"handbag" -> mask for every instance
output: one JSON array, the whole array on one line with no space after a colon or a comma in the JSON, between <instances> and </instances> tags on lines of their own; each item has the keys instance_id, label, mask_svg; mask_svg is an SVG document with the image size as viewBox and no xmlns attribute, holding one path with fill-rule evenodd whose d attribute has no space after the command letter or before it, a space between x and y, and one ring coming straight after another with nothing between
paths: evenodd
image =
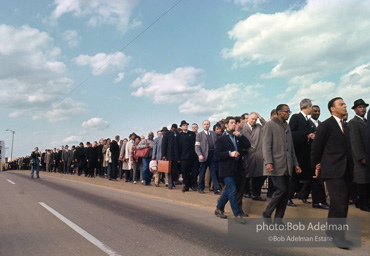
<instances>
[{"instance_id":1,"label":"handbag","mask_svg":"<svg viewBox=\"0 0 370 256\"><path fill-rule=\"evenodd\" d=\"M155 173L156 173L158 169L157 166L158 168L157 161L155 160L151 160L149 164L149 168L150 172Z\"/></svg>"},{"instance_id":2,"label":"handbag","mask_svg":"<svg viewBox=\"0 0 370 256\"><path fill-rule=\"evenodd\" d=\"M136 152L135 157L138 158L147 158L149 155L150 148L148 146L147 148L141 149L137 149Z\"/></svg>"}]
</instances>

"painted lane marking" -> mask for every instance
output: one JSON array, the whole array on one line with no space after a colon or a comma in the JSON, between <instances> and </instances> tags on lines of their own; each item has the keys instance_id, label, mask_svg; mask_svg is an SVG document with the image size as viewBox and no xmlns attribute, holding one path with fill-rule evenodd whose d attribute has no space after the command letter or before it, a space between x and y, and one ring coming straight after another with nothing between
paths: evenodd
<instances>
[{"instance_id":1,"label":"painted lane marking","mask_svg":"<svg viewBox=\"0 0 370 256\"><path fill-rule=\"evenodd\" d=\"M7 180L8 182L14 185L16 184L12 181L8 179Z\"/></svg>"},{"instance_id":2,"label":"painted lane marking","mask_svg":"<svg viewBox=\"0 0 370 256\"><path fill-rule=\"evenodd\" d=\"M87 232L71 221L46 204L42 202L38 203L42 206L62 221L75 231L86 239L93 244L106 253L111 256L122 256L104 244L96 238Z\"/></svg>"}]
</instances>

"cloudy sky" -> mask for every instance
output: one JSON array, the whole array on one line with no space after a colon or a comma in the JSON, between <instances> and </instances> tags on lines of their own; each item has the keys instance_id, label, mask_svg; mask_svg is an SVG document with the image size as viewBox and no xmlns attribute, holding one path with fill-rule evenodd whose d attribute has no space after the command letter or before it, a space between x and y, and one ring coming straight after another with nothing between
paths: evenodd
<instances>
[{"instance_id":1,"label":"cloudy sky","mask_svg":"<svg viewBox=\"0 0 370 256\"><path fill-rule=\"evenodd\" d=\"M322 120L330 116L325 106L329 99L335 96L342 96L347 104L352 119L353 100L360 98L370 102L370 0L296 0L92 0L16 1L4 0L0 17L0 140L4 140L8 150L5 156L10 156L11 133L4 130L15 130L14 157L28 155L38 145L42 150L63 145L96 140L120 134L122 138L134 131L142 135L173 123L179 124L183 119L191 123L209 119L214 122L222 117L256 111L267 119L271 110L281 103L288 103L293 111L298 111L299 101L305 97L311 98L314 104L322 105Z\"/></svg>"}]
</instances>

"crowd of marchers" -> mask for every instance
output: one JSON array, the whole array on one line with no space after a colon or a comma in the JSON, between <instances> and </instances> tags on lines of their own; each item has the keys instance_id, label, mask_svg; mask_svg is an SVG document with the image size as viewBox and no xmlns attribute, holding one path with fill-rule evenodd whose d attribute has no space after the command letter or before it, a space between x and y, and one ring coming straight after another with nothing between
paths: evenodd
<instances>
[{"instance_id":1,"label":"crowd of marchers","mask_svg":"<svg viewBox=\"0 0 370 256\"><path fill-rule=\"evenodd\" d=\"M276 221L283 218L287 206L296 207L293 199L299 199L315 208L329 210L329 217L347 217L348 204L354 204L363 211L369 212L370 178L369 162L370 154L370 132L365 115L368 104L361 99L355 101L352 108L355 115L349 122L347 109L343 99L338 97L330 100L327 107L332 116L323 122L319 121L321 107L312 104L311 99L303 99L300 103L300 112L291 115L289 105L281 104L272 110L268 122L256 112L246 113L236 117L229 116L213 125L207 120L203 121L201 132L195 123L190 126L184 119L178 124L172 124L171 128L164 127L155 134L151 131L146 137L131 133L128 138L121 140L120 136L80 144L71 148L67 145L40 153L37 148L31 154L31 168L37 170L41 164L45 171L105 178L114 181L118 179L147 186L154 182L156 188L163 184L170 189L180 185L184 193L191 190L204 194L206 187L215 194L220 195L215 212L217 217L228 218L224 213L225 204L229 201L237 222L244 223L248 214L242 211L242 197L260 201L267 201L261 194L264 184L267 189L267 197L272 197L262 215L265 221L270 221L274 211ZM158 160L170 161L171 171L167 174L156 171L155 164ZM205 184L206 173L210 176L210 184ZM313 202L308 200L310 194ZM142 156L143 149L147 153ZM330 203L326 202L329 196Z\"/></svg>"}]
</instances>

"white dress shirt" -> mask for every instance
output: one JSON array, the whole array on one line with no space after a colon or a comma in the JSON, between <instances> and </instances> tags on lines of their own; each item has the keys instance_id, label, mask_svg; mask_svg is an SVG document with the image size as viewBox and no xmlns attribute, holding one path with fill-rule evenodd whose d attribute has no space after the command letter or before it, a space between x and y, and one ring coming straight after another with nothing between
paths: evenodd
<instances>
[{"instance_id":1,"label":"white dress shirt","mask_svg":"<svg viewBox=\"0 0 370 256\"><path fill-rule=\"evenodd\" d=\"M343 133L343 131L342 122L341 124L342 119L340 119L337 117L333 115L333 116L337 122L339 126Z\"/></svg>"}]
</instances>

